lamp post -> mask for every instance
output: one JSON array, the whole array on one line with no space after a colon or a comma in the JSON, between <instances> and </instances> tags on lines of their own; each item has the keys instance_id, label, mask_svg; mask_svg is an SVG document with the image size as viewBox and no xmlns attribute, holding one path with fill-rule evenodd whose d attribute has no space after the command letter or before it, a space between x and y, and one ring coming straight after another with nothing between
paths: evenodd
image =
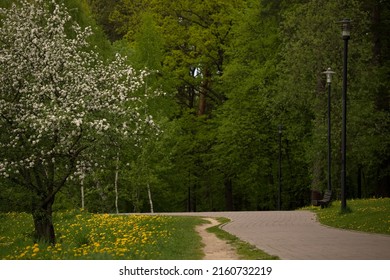
<instances>
[{"instance_id":1,"label":"lamp post","mask_svg":"<svg viewBox=\"0 0 390 280\"><path fill-rule=\"evenodd\" d=\"M332 187L331 186L331 90L332 74L336 73L332 71L331 72L331 68L328 68L327 71L323 72L326 75L328 87L328 191L331 191Z\"/></svg>"},{"instance_id":2,"label":"lamp post","mask_svg":"<svg viewBox=\"0 0 390 280\"><path fill-rule=\"evenodd\" d=\"M281 125L278 126L279 144L279 181L278 198L278 210L281 210L281 200L282 182L282 169L281 165L282 157L281 147L282 143L282 132L283 126Z\"/></svg>"},{"instance_id":3,"label":"lamp post","mask_svg":"<svg viewBox=\"0 0 390 280\"><path fill-rule=\"evenodd\" d=\"M344 41L344 45L343 68L343 81L342 104L342 146L341 151L342 155L341 180L341 210L344 211L346 210L346 188L347 190L346 181L346 125L347 113L346 115L347 107L347 69L348 47L348 41L350 38L350 26L351 20L346 18L341 21L340 22L342 26L342 37Z\"/></svg>"}]
</instances>

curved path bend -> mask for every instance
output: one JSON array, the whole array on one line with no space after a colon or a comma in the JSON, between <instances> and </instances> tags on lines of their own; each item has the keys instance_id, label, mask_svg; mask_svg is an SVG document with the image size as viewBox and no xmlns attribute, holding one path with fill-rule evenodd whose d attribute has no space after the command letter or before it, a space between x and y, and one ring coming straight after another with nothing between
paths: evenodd
<instances>
[{"instance_id":1,"label":"curved path bend","mask_svg":"<svg viewBox=\"0 0 390 280\"><path fill-rule=\"evenodd\" d=\"M282 259L293 260L390 260L390 236L378 234L372 234L333 228L321 225L317 220L314 213L307 211L275 211L259 212L205 212L183 213L155 213L166 215L186 215L206 217L224 217L229 218L231 222L223 226L223 229L239 238L252 244L271 255L275 255Z\"/></svg>"}]
</instances>

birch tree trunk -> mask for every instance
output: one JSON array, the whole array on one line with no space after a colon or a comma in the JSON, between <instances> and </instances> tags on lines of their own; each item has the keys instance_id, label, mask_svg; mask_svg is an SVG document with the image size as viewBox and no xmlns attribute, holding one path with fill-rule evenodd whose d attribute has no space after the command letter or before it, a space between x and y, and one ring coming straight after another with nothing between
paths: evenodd
<instances>
[{"instance_id":1,"label":"birch tree trunk","mask_svg":"<svg viewBox=\"0 0 390 280\"><path fill-rule=\"evenodd\" d=\"M116 162L115 179L114 183L115 191L115 205L117 215L119 213L118 204L118 184L119 168L119 152L117 155Z\"/></svg>"},{"instance_id":2,"label":"birch tree trunk","mask_svg":"<svg viewBox=\"0 0 390 280\"><path fill-rule=\"evenodd\" d=\"M150 212L153 213L154 213L153 202L151 192L150 185L151 184L147 183L147 188L149 200L150 206Z\"/></svg>"},{"instance_id":3,"label":"birch tree trunk","mask_svg":"<svg viewBox=\"0 0 390 280\"><path fill-rule=\"evenodd\" d=\"M83 176L80 183L81 185L81 207L84 211L85 206L85 202L84 187L84 176Z\"/></svg>"}]
</instances>

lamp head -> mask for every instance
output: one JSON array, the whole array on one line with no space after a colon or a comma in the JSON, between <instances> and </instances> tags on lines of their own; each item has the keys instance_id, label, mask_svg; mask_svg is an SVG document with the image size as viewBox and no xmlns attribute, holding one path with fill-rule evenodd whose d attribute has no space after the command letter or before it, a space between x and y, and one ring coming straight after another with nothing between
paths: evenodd
<instances>
[{"instance_id":1,"label":"lamp head","mask_svg":"<svg viewBox=\"0 0 390 280\"><path fill-rule=\"evenodd\" d=\"M283 125L280 124L278 127L278 133L281 134L283 129Z\"/></svg>"},{"instance_id":2,"label":"lamp head","mask_svg":"<svg viewBox=\"0 0 390 280\"><path fill-rule=\"evenodd\" d=\"M351 21L349 18L345 18L339 22L341 24L342 30L342 35L343 39L349 39L350 37Z\"/></svg>"},{"instance_id":3,"label":"lamp head","mask_svg":"<svg viewBox=\"0 0 390 280\"><path fill-rule=\"evenodd\" d=\"M336 73L333 71L331 71L331 68L328 68L327 70L322 73L325 74L326 74L327 82L329 84L331 84L332 80L332 74Z\"/></svg>"}]
</instances>

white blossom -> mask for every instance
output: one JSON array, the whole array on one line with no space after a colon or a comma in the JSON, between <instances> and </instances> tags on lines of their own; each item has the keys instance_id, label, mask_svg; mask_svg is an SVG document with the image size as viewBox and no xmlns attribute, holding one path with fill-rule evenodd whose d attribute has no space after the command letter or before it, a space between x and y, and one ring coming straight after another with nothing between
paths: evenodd
<instances>
[{"instance_id":1,"label":"white blossom","mask_svg":"<svg viewBox=\"0 0 390 280\"><path fill-rule=\"evenodd\" d=\"M91 28L83 28L73 22L65 6L54 0L50 2L42 0L31 1L22 0L19 6L14 4L8 9L0 9L0 128L1 132L0 143L0 176L18 175L20 169L30 169L40 164L44 166L55 165L57 170L61 169L58 165L63 164L62 169L71 168L69 161L77 154L78 149L91 146L105 140L105 135L114 134L118 137L130 137L147 128L158 129L152 117L145 113L147 99L155 95L152 91L140 90L149 71L144 70L139 73L125 64L125 59L118 54L110 64L101 61L98 54L92 51L86 51L89 47L87 39L92 33ZM84 161L76 165L78 171L93 168ZM73 35L68 37L72 32L67 32L68 27L73 30Z\"/></svg>"}]
</instances>

